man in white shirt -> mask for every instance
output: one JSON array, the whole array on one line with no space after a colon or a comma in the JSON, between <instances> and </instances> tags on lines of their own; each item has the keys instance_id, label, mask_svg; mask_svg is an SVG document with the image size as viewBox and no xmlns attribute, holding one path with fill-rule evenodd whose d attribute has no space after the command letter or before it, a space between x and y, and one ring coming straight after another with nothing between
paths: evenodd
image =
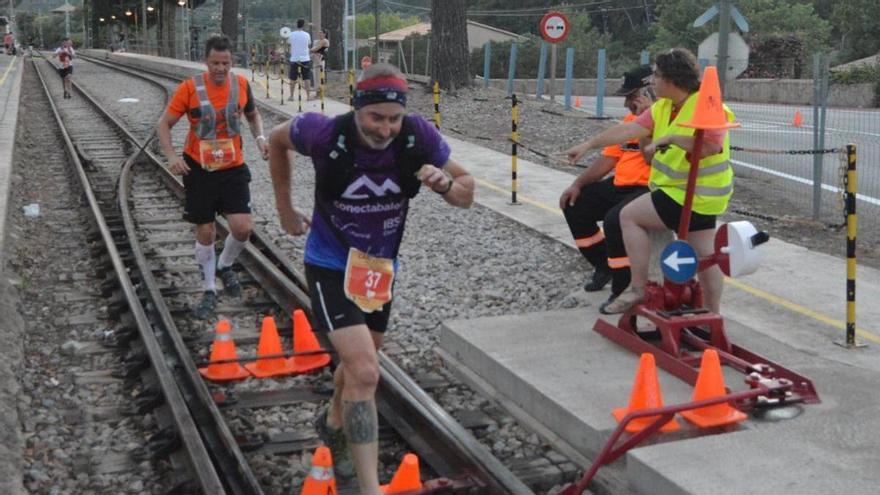
<instances>
[{"instance_id":1,"label":"man in white shirt","mask_svg":"<svg viewBox=\"0 0 880 495\"><path fill-rule=\"evenodd\" d=\"M311 73L310 53L311 39L309 34L303 30L305 23L305 19L298 19L296 24L297 29L291 32L289 36L289 41L291 49L290 54L290 69L289 73L290 87L290 93L289 100L293 100L295 82L298 78L302 79L305 92L304 99L308 99L310 87Z\"/></svg>"}]
</instances>

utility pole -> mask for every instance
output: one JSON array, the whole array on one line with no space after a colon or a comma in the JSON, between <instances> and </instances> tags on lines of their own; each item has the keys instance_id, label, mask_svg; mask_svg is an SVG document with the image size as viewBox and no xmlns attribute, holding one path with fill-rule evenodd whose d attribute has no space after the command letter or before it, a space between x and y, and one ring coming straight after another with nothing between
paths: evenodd
<instances>
[{"instance_id":1,"label":"utility pole","mask_svg":"<svg viewBox=\"0 0 880 495\"><path fill-rule=\"evenodd\" d=\"M322 28L321 9L322 7L321 0L311 0L311 21L314 32L313 30L312 36L316 39L318 34Z\"/></svg>"},{"instance_id":2,"label":"utility pole","mask_svg":"<svg viewBox=\"0 0 880 495\"><path fill-rule=\"evenodd\" d=\"M720 89L723 96L726 84L727 74L728 50L728 45L730 28L731 12L730 0L720 0L719 5L719 31L717 61L717 70L719 75Z\"/></svg>"}]
</instances>

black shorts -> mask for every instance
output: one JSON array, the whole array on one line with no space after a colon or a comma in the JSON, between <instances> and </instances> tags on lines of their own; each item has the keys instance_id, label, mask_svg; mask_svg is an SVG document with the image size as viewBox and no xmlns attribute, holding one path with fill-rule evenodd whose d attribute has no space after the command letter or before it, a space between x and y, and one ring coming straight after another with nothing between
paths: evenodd
<instances>
[{"instance_id":1,"label":"black shorts","mask_svg":"<svg viewBox=\"0 0 880 495\"><path fill-rule=\"evenodd\" d=\"M290 62L289 77L290 80L296 80L299 76L305 81L311 81L311 62Z\"/></svg>"},{"instance_id":2,"label":"black shorts","mask_svg":"<svg viewBox=\"0 0 880 495\"><path fill-rule=\"evenodd\" d=\"M387 328L390 315L392 302L386 303L381 310L370 313L365 313L353 302L346 297L343 286L344 272L330 269L310 264L305 264L305 273L309 288L315 328L322 331L330 331L355 325L364 324L372 331L384 333Z\"/></svg>"},{"instance_id":3,"label":"black shorts","mask_svg":"<svg viewBox=\"0 0 880 495\"><path fill-rule=\"evenodd\" d=\"M68 66L68 67L58 69L58 74L59 72L60 77L64 78L70 75L72 75L73 71L73 67L72 66Z\"/></svg>"},{"instance_id":4,"label":"black shorts","mask_svg":"<svg viewBox=\"0 0 880 495\"><path fill-rule=\"evenodd\" d=\"M186 193L184 219L189 222L196 224L204 224L213 222L218 214L251 214L251 201L249 187L251 176L246 164L228 169L212 172L205 171L198 163L185 153L184 158L191 171L183 176L183 181Z\"/></svg>"},{"instance_id":5,"label":"black shorts","mask_svg":"<svg viewBox=\"0 0 880 495\"><path fill-rule=\"evenodd\" d=\"M651 193L652 203L658 215L666 226L673 231L677 231L679 224L681 215L682 207L665 193L661 190L656 190ZM689 226L689 231L697 231L715 229L716 215L705 215L692 211Z\"/></svg>"}]
</instances>

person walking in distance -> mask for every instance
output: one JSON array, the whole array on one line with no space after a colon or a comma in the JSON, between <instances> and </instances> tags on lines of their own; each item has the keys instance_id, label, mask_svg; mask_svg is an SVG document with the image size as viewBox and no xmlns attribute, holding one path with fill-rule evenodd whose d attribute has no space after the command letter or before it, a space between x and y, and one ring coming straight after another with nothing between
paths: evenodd
<instances>
[{"instance_id":1,"label":"person walking in distance","mask_svg":"<svg viewBox=\"0 0 880 495\"><path fill-rule=\"evenodd\" d=\"M331 448L336 476L349 477L356 472L361 495L380 495L377 470L378 432L375 393L379 377L378 353L390 315L397 260L410 201L424 185L450 205L466 208L473 204L474 178L450 156L450 148L431 123L419 116L406 114L407 84L400 70L389 64L372 64L356 87L353 112L333 118L309 112L275 128L270 135L270 167L281 228L294 236L309 232L303 256L316 327L327 334L341 361L334 374L334 393L329 405L318 413L314 422L320 438ZM315 171L315 207L310 219L292 205L291 189L291 150L311 158Z\"/></svg>"},{"instance_id":2,"label":"person walking in distance","mask_svg":"<svg viewBox=\"0 0 880 495\"><path fill-rule=\"evenodd\" d=\"M299 78L304 89L304 99L308 99L310 87L311 73L310 51L311 39L310 35L304 30L305 23L305 19L298 19L296 23L296 29L289 34L289 41L291 49L290 54L290 68L288 76L290 81L290 93L288 99L293 101L294 97L294 89L296 81Z\"/></svg>"},{"instance_id":3,"label":"person walking in distance","mask_svg":"<svg viewBox=\"0 0 880 495\"><path fill-rule=\"evenodd\" d=\"M58 59L61 66L58 70L59 74L63 81L63 86L64 92L63 96L66 100L72 98L71 91L72 84L71 79L73 68L72 62L75 57L75 52L70 38L65 38L62 43L55 51L53 57Z\"/></svg>"},{"instance_id":4,"label":"person walking in distance","mask_svg":"<svg viewBox=\"0 0 880 495\"><path fill-rule=\"evenodd\" d=\"M221 278L226 294L240 298L242 288L232 267L235 260L245 247L252 229L249 183L251 177L242 153L242 113L247 120L264 160L268 158L268 145L263 133L263 124L246 77L231 73L232 47L227 36L212 36L205 43L205 60L208 70L181 83L157 125L156 132L171 172L182 176L186 194L184 218L196 226L195 258L200 266L204 282L204 295L194 311L196 318L207 319L215 312L216 302L215 274ZM171 130L184 114L188 118L190 126L182 156L177 154L172 144ZM219 258L215 256L215 219L217 214L225 215L230 230Z\"/></svg>"}]
</instances>

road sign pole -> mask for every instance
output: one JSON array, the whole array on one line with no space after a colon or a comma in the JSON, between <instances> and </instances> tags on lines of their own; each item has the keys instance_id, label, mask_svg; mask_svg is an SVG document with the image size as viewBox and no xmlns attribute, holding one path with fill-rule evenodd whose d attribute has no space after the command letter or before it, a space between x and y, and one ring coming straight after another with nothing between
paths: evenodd
<instances>
[{"instance_id":1,"label":"road sign pole","mask_svg":"<svg viewBox=\"0 0 880 495\"><path fill-rule=\"evenodd\" d=\"M574 47L568 47L566 51L566 61L565 84L564 92L565 90L564 102L566 110L571 110L572 94L573 65L574 59Z\"/></svg>"},{"instance_id":2,"label":"road sign pole","mask_svg":"<svg viewBox=\"0 0 880 495\"><path fill-rule=\"evenodd\" d=\"M555 88L557 65L557 44L553 43L551 47L550 77L549 92L550 101L555 102Z\"/></svg>"},{"instance_id":3,"label":"road sign pole","mask_svg":"<svg viewBox=\"0 0 880 495\"><path fill-rule=\"evenodd\" d=\"M548 43L546 41L542 41L540 46L539 63L536 87L536 99L541 99L543 95L544 84L546 68L547 48Z\"/></svg>"},{"instance_id":4,"label":"road sign pole","mask_svg":"<svg viewBox=\"0 0 880 495\"><path fill-rule=\"evenodd\" d=\"M598 51L598 56L596 90L596 117L602 118L604 110L605 78L606 53L604 48L600 48Z\"/></svg>"},{"instance_id":5,"label":"road sign pole","mask_svg":"<svg viewBox=\"0 0 880 495\"><path fill-rule=\"evenodd\" d=\"M718 42L717 67L719 76L719 80L722 99L726 85L728 54L728 44L730 28L730 11L731 9L730 0L720 0L719 7L719 38Z\"/></svg>"}]
</instances>

